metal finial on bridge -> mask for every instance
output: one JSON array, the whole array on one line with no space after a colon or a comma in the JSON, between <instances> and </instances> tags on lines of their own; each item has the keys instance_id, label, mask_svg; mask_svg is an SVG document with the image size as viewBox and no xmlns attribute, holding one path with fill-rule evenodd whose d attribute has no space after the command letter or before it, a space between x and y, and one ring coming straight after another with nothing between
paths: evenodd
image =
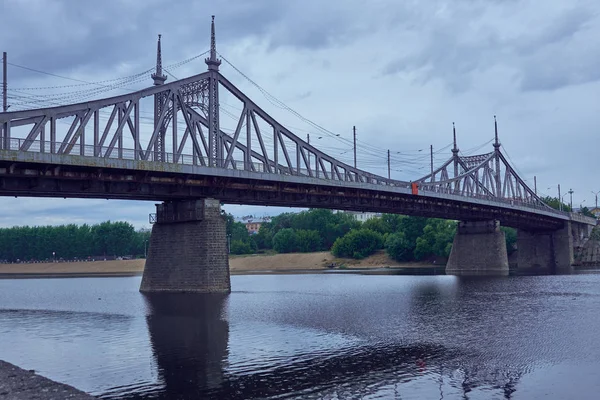
<instances>
[{"instance_id":1,"label":"metal finial on bridge","mask_svg":"<svg viewBox=\"0 0 600 400\"><path fill-rule=\"evenodd\" d=\"M205 59L205 62L208 66L208 70L218 70L221 63L221 60L217 58L216 44L215 25L214 21L215 17L213 14L211 25L211 38L210 57Z\"/></svg>"},{"instance_id":2,"label":"metal finial on bridge","mask_svg":"<svg viewBox=\"0 0 600 400\"><path fill-rule=\"evenodd\" d=\"M456 131L455 124L453 121L453 147L452 152L456 155L459 151L458 146L457 148L457 144Z\"/></svg>"},{"instance_id":3,"label":"metal finial on bridge","mask_svg":"<svg viewBox=\"0 0 600 400\"><path fill-rule=\"evenodd\" d=\"M167 77L167 76L162 73L162 65L161 42L161 34L159 34L158 37L157 48L157 52L156 71L151 76L154 81L154 85L161 85L166 81Z\"/></svg>"},{"instance_id":4,"label":"metal finial on bridge","mask_svg":"<svg viewBox=\"0 0 600 400\"><path fill-rule=\"evenodd\" d=\"M498 135L498 127L497 122L496 115L494 115L495 133L495 138L494 147L497 151L499 149L500 145Z\"/></svg>"}]
</instances>

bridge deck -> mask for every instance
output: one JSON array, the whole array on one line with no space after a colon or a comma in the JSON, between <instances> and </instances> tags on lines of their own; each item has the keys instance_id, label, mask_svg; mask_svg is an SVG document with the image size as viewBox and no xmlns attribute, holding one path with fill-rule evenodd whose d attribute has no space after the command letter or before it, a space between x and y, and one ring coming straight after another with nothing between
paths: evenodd
<instances>
[{"instance_id":1,"label":"bridge deck","mask_svg":"<svg viewBox=\"0 0 600 400\"><path fill-rule=\"evenodd\" d=\"M192 165L97 157L2 150L0 154L0 195L11 196L98 198L165 201L173 199L214 197L225 203L298 207L314 207L363 211L385 212L462 220L499 219L503 225L536 230L557 229L573 216L546 208L537 209L515 202L431 192L420 192L416 195L407 187L321 179L313 177L256 172Z\"/></svg>"}]
</instances>

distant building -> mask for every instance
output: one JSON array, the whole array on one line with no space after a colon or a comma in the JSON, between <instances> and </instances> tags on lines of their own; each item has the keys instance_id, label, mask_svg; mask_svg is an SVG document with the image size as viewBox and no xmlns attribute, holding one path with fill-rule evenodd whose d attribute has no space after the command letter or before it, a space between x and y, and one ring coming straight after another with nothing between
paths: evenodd
<instances>
[{"instance_id":1,"label":"distant building","mask_svg":"<svg viewBox=\"0 0 600 400\"><path fill-rule=\"evenodd\" d=\"M370 219L374 218L378 218L382 216L382 214L380 213L370 212L348 211L337 211L345 214L350 215L356 220L360 222L364 222Z\"/></svg>"},{"instance_id":2,"label":"distant building","mask_svg":"<svg viewBox=\"0 0 600 400\"><path fill-rule=\"evenodd\" d=\"M239 218L236 218L236 222L239 222L244 224L249 234L257 234L260 228L263 223L271 222L271 217L263 216L265 217L257 217L250 215Z\"/></svg>"},{"instance_id":3,"label":"distant building","mask_svg":"<svg viewBox=\"0 0 600 400\"><path fill-rule=\"evenodd\" d=\"M590 211L593 214L598 218L600 218L600 206L599 208L593 207L595 208L591 208Z\"/></svg>"}]
</instances>

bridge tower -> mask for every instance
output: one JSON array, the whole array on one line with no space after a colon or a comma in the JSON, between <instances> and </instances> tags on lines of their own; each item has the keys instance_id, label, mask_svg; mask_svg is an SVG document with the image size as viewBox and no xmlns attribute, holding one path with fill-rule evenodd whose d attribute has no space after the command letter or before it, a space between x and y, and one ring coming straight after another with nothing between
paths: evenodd
<instances>
[{"instance_id":1,"label":"bridge tower","mask_svg":"<svg viewBox=\"0 0 600 400\"><path fill-rule=\"evenodd\" d=\"M225 221L221 214L220 200L206 198L189 200L172 200L156 205L157 209L156 216L151 235L149 248L140 290L142 292L184 292L207 293L230 293L230 275ZM219 77L218 68L221 62L216 56L215 24L213 15L211 26L211 44L210 57L205 60L209 70L208 87L208 107L207 118L209 130L209 149L208 153L209 167L218 167L222 165L222 135L220 134L218 93ZM156 73L152 75L155 85L162 85L167 77L162 74L160 36L159 36ZM162 111L161 107L169 105L167 98L155 97L155 119ZM161 147L157 148L160 154L164 155L164 132L161 131ZM177 117L177 109L173 109L172 117Z\"/></svg>"},{"instance_id":2,"label":"bridge tower","mask_svg":"<svg viewBox=\"0 0 600 400\"><path fill-rule=\"evenodd\" d=\"M204 60L209 69L208 112L207 116L209 133L208 138L209 156L209 166L220 167L223 163L222 145L221 140L219 120L219 92L218 73L221 60L217 58L214 17L213 14L211 25L211 37L210 56Z\"/></svg>"},{"instance_id":3,"label":"bridge tower","mask_svg":"<svg viewBox=\"0 0 600 400\"><path fill-rule=\"evenodd\" d=\"M496 220L478 220L473 221L459 221L456 233L446 268L446 274L463 276L494 275L505 276L509 274L509 266L504 232L500 230L500 223ZM495 170L495 184L492 188L497 196L501 193L500 156L500 144L498 138L498 130L496 116L494 116L495 132L494 152ZM459 165L459 152L456 141L456 131L453 125L454 143L453 150L454 176L458 177ZM460 191L460 182L455 180L455 192Z\"/></svg>"},{"instance_id":4,"label":"bridge tower","mask_svg":"<svg viewBox=\"0 0 600 400\"><path fill-rule=\"evenodd\" d=\"M155 86L162 85L167 80L167 76L163 74L162 67L161 40L161 34L158 34L156 70L151 76ZM165 141L166 129L161 127L154 148L154 155L153 159L156 161L165 161ZM154 128L160 123L160 116L165 103L166 98L164 92L161 92L154 95Z\"/></svg>"},{"instance_id":5,"label":"bridge tower","mask_svg":"<svg viewBox=\"0 0 600 400\"><path fill-rule=\"evenodd\" d=\"M454 172L454 177L457 177L459 174L459 150L457 146L456 129L454 121L453 124L453 146L452 153ZM457 193L460 189L460 181L457 180L454 185L454 189Z\"/></svg>"}]
</instances>

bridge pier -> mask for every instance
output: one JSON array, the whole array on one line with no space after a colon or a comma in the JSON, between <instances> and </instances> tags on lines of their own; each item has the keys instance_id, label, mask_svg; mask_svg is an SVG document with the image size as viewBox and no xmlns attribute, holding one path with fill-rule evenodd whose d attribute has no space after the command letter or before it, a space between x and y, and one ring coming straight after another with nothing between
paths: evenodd
<instances>
[{"instance_id":1,"label":"bridge pier","mask_svg":"<svg viewBox=\"0 0 600 400\"><path fill-rule=\"evenodd\" d=\"M499 228L499 222L495 220L489 221L463 221L459 222L449 258L446 268L446 275L471 276L505 276L509 274L509 267L504 233Z\"/></svg>"},{"instance_id":2,"label":"bridge pier","mask_svg":"<svg viewBox=\"0 0 600 400\"><path fill-rule=\"evenodd\" d=\"M170 201L157 205L156 221L153 225L146 262L140 289L141 292L184 292L207 293L230 293L230 277L226 236L226 224L221 215L220 202L211 198L201 200L188 200Z\"/></svg>"},{"instance_id":3,"label":"bridge pier","mask_svg":"<svg viewBox=\"0 0 600 400\"><path fill-rule=\"evenodd\" d=\"M571 222L565 221L563 228L559 230L550 232L547 231L541 232L518 230L517 243L518 254L517 259L517 266L519 273L528 273L559 274L570 273L573 271L574 255L574 242L571 230L572 226Z\"/></svg>"}]
</instances>

